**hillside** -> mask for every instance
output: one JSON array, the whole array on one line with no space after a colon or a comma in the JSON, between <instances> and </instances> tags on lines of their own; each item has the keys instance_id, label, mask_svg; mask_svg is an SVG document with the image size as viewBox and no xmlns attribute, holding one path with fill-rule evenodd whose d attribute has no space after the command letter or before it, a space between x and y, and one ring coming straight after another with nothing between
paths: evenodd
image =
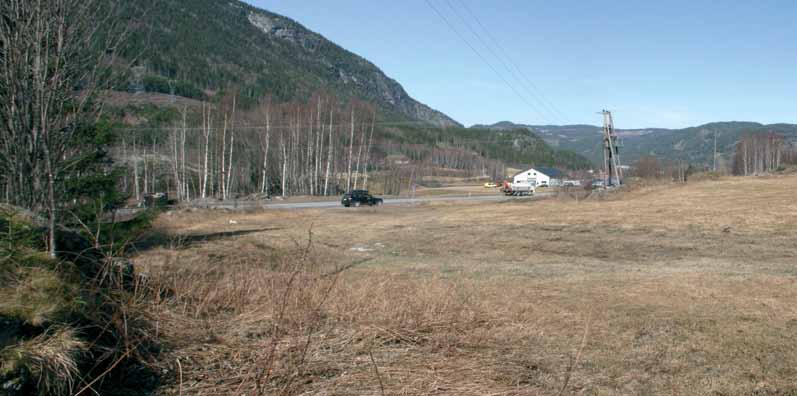
<instances>
[{"instance_id":1,"label":"hillside","mask_svg":"<svg viewBox=\"0 0 797 396\"><path fill-rule=\"evenodd\" d=\"M195 99L203 99L233 90L239 90L243 106L254 103L265 95L270 95L279 101L307 98L313 91L326 90L345 97L357 97L377 105L385 115L398 119L423 121L438 126L459 126L455 120L411 98L401 86L366 59L344 49L289 18L256 8L239 1L193 0L189 2L178 0L132 0L124 18L137 22L131 25L130 39L125 44L123 56L129 59L138 59L140 67L130 80L120 82L116 89L123 90L144 88L150 92L172 93Z\"/></svg>"},{"instance_id":2,"label":"hillside","mask_svg":"<svg viewBox=\"0 0 797 396\"><path fill-rule=\"evenodd\" d=\"M234 144L235 157L226 166L236 169L207 177L212 194L227 195L227 188L240 195L259 192L319 195L322 175L325 195L342 189L342 169L360 168L359 158L368 158L362 166L380 175L384 182L418 176L413 170L400 169L399 163L432 174L454 173L460 176L491 175L502 178L505 165L530 164L580 170L593 167L589 160L572 152L555 149L535 134L522 128L497 135L490 130L466 129L450 118L414 100L401 87L370 62L346 50L288 18L238 2L155 0L133 0L125 18L136 21L122 53L126 59L138 59L138 64L103 97L113 121L121 124L119 140L112 151L118 163L127 165L127 177L135 180L137 165L147 166L147 178L167 186L184 182L201 195L202 172L219 172L218 161L225 162L226 145ZM174 176L174 126L182 124L181 109L187 108L187 129L184 158L187 174ZM203 102L214 103L211 127L216 129L204 144L201 137ZM228 139L224 119L232 115L230 94L237 96L238 111ZM325 134L308 124L299 125L299 120L324 120ZM373 138L366 143L363 124L374 122ZM349 125L355 112L358 135L353 140ZM270 136L262 131L266 118L275 126ZM255 105L270 96L270 111ZM234 185L219 182L231 172L235 177ZM127 183L126 192L138 197L138 192ZM333 147L323 154L318 146ZM369 104L377 111L371 120ZM283 153L282 143L293 148ZM141 142L149 142L143 155ZM283 160L287 172L276 164ZM351 102L354 97L366 103Z\"/></svg>"},{"instance_id":3,"label":"hillside","mask_svg":"<svg viewBox=\"0 0 797 396\"><path fill-rule=\"evenodd\" d=\"M402 126L394 128L386 128L383 133L387 140L420 145L427 147L464 147L486 158L498 160L510 165L522 165L553 166L568 169L588 169L594 166L589 159L572 151L554 148L537 134L527 129L521 128L504 130L497 132L488 128L448 128L444 129Z\"/></svg>"},{"instance_id":4,"label":"hillside","mask_svg":"<svg viewBox=\"0 0 797 396\"><path fill-rule=\"evenodd\" d=\"M689 161L695 164L711 164L715 132L717 139L717 150L723 159L730 159L736 143L743 134L773 131L781 135L794 144L797 140L797 124L774 124L768 125L752 122L717 122L694 127L679 129L649 128L641 129L617 129L623 145L621 153L623 162L632 162L644 155L654 155L664 159ZM490 125L476 125L472 128L481 129L503 130L519 128L525 128L533 131L539 135L549 144L557 148L573 151L588 158L596 163L602 160L601 144L602 127L588 125L546 126L516 124L506 121Z\"/></svg>"}]
</instances>

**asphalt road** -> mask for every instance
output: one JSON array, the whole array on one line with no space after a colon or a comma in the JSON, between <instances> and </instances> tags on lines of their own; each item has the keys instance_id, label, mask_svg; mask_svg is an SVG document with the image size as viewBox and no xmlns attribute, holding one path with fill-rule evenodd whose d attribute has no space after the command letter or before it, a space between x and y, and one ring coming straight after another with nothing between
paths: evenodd
<instances>
[{"instance_id":1,"label":"asphalt road","mask_svg":"<svg viewBox=\"0 0 797 396\"><path fill-rule=\"evenodd\" d=\"M253 209L281 209L285 210L318 208L335 209L345 209L338 200L330 201L301 202L291 203L278 203L258 201L219 201L195 203L191 206L197 208L240 210ZM536 200L551 196L554 194L547 192L524 197L510 197L502 195L449 196L427 197L407 198L385 199L383 205L405 205L417 203L454 201L471 202L495 202L515 200ZM140 208L117 209L116 216L117 221L125 221L134 218L144 210Z\"/></svg>"},{"instance_id":2,"label":"asphalt road","mask_svg":"<svg viewBox=\"0 0 797 396\"><path fill-rule=\"evenodd\" d=\"M397 205L418 203L431 202L456 201L473 202L492 202L512 200L529 200L538 199L552 195L552 193L538 193L533 196L523 197L509 197L501 195L453 196L429 197L407 198L385 199L383 205ZM261 205L262 208L271 209L294 209L317 208L343 208L339 201L321 201L319 202L285 203L270 203ZM215 206L226 208L228 206Z\"/></svg>"}]
</instances>

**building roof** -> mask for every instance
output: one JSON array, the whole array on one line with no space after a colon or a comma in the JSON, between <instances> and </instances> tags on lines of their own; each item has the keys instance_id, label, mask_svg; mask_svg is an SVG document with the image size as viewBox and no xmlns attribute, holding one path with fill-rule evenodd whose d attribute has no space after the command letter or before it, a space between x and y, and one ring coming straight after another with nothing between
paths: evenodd
<instances>
[{"instance_id":1,"label":"building roof","mask_svg":"<svg viewBox=\"0 0 797 396\"><path fill-rule=\"evenodd\" d=\"M531 171L529 170L534 170L545 175L549 177L558 179L563 177L564 173L556 168L548 167L535 167L530 169L519 172L512 176L513 178L517 176L525 173Z\"/></svg>"},{"instance_id":2,"label":"building roof","mask_svg":"<svg viewBox=\"0 0 797 396\"><path fill-rule=\"evenodd\" d=\"M534 169L541 173L542 173L552 178L560 178L564 176L563 172L555 168L549 167L536 167L532 169Z\"/></svg>"}]
</instances>

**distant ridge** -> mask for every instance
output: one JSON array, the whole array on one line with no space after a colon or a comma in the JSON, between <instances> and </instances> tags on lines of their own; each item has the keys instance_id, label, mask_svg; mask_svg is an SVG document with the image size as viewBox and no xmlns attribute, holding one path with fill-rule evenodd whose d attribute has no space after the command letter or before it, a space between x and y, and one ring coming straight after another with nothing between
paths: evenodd
<instances>
[{"instance_id":1,"label":"distant ridge","mask_svg":"<svg viewBox=\"0 0 797 396\"><path fill-rule=\"evenodd\" d=\"M678 129L655 128L621 129L616 130L622 139L621 160L627 163L635 161L644 155L655 155L663 159L688 161L695 164L711 164L713 155L714 137L716 132L718 153L727 160L732 154L736 143L743 134L771 131L784 136L789 143L797 144L797 124L780 123L767 125L754 122L729 121L731 122L715 122L693 127ZM542 138L549 144L560 149L571 150L588 158L595 163L602 161L601 141L602 127L590 125L536 125L516 124L509 121L503 121L488 125L475 125L471 128L499 130L508 130L521 128L531 130Z\"/></svg>"}]
</instances>

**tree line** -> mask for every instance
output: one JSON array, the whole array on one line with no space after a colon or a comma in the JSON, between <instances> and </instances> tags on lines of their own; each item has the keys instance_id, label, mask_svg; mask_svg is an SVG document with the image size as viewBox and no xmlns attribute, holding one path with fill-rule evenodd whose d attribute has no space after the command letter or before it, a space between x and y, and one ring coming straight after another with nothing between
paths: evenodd
<instances>
[{"instance_id":1,"label":"tree line","mask_svg":"<svg viewBox=\"0 0 797 396\"><path fill-rule=\"evenodd\" d=\"M730 164L717 158L716 172L745 176L763 174L780 170L787 165L797 165L797 148L788 142L781 134L771 132L750 132L742 135L736 143ZM698 170L686 160L663 161L652 155L646 155L637 160L632 169L632 175L645 179L653 179L670 178L677 180L685 181L688 176Z\"/></svg>"},{"instance_id":2,"label":"tree line","mask_svg":"<svg viewBox=\"0 0 797 396\"><path fill-rule=\"evenodd\" d=\"M387 122L379 122L375 106L357 99L343 100L330 93L315 93L308 100L276 103L268 97L252 109L241 111L233 94L213 103L204 102L197 108L182 108L177 116L165 126L120 128L112 156L123 169L118 188L140 202L146 194L166 192L179 201L252 197L305 195L322 196L336 195L349 190L376 187L380 193L396 194L427 176L446 176L502 178L506 167L502 161L489 158L472 148L470 140L454 138L427 144L400 142L390 133L399 133Z\"/></svg>"},{"instance_id":3,"label":"tree line","mask_svg":"<svg viewBox=\"0 0 797 396\"><path fill-rule=\"evenodd\" d=\"M305 102L274 103L269 99L263 100L255 109L243 114L238 110L235 96L227 97L217 103L203 103L198 111L181 110L180 120L171 127L139 130L135 128L122 130L121 143L115 147L115 156L127 166L120 186L139 200L142 194L171 191L180 200L216 198L225 199L249 194L310 195L332 195L344 190L359 188L368 185L376 115L375 107L355 99L344 102L330 94L315 94Z\"/></svg>"},{"instance_id":4,"label":"tree line","mask_svg":"<svg viewBox=\"0 0 797 396\"><path fill-rule=\"evenodd\" d=\"M766 132L762 133L749 133L742 136L736 144L732 171L736 175L753 175L771 172L779 169L786 164L797 164L797 149L788 144L782 135L772 132Z\"/></svg>"}]
</instances>

